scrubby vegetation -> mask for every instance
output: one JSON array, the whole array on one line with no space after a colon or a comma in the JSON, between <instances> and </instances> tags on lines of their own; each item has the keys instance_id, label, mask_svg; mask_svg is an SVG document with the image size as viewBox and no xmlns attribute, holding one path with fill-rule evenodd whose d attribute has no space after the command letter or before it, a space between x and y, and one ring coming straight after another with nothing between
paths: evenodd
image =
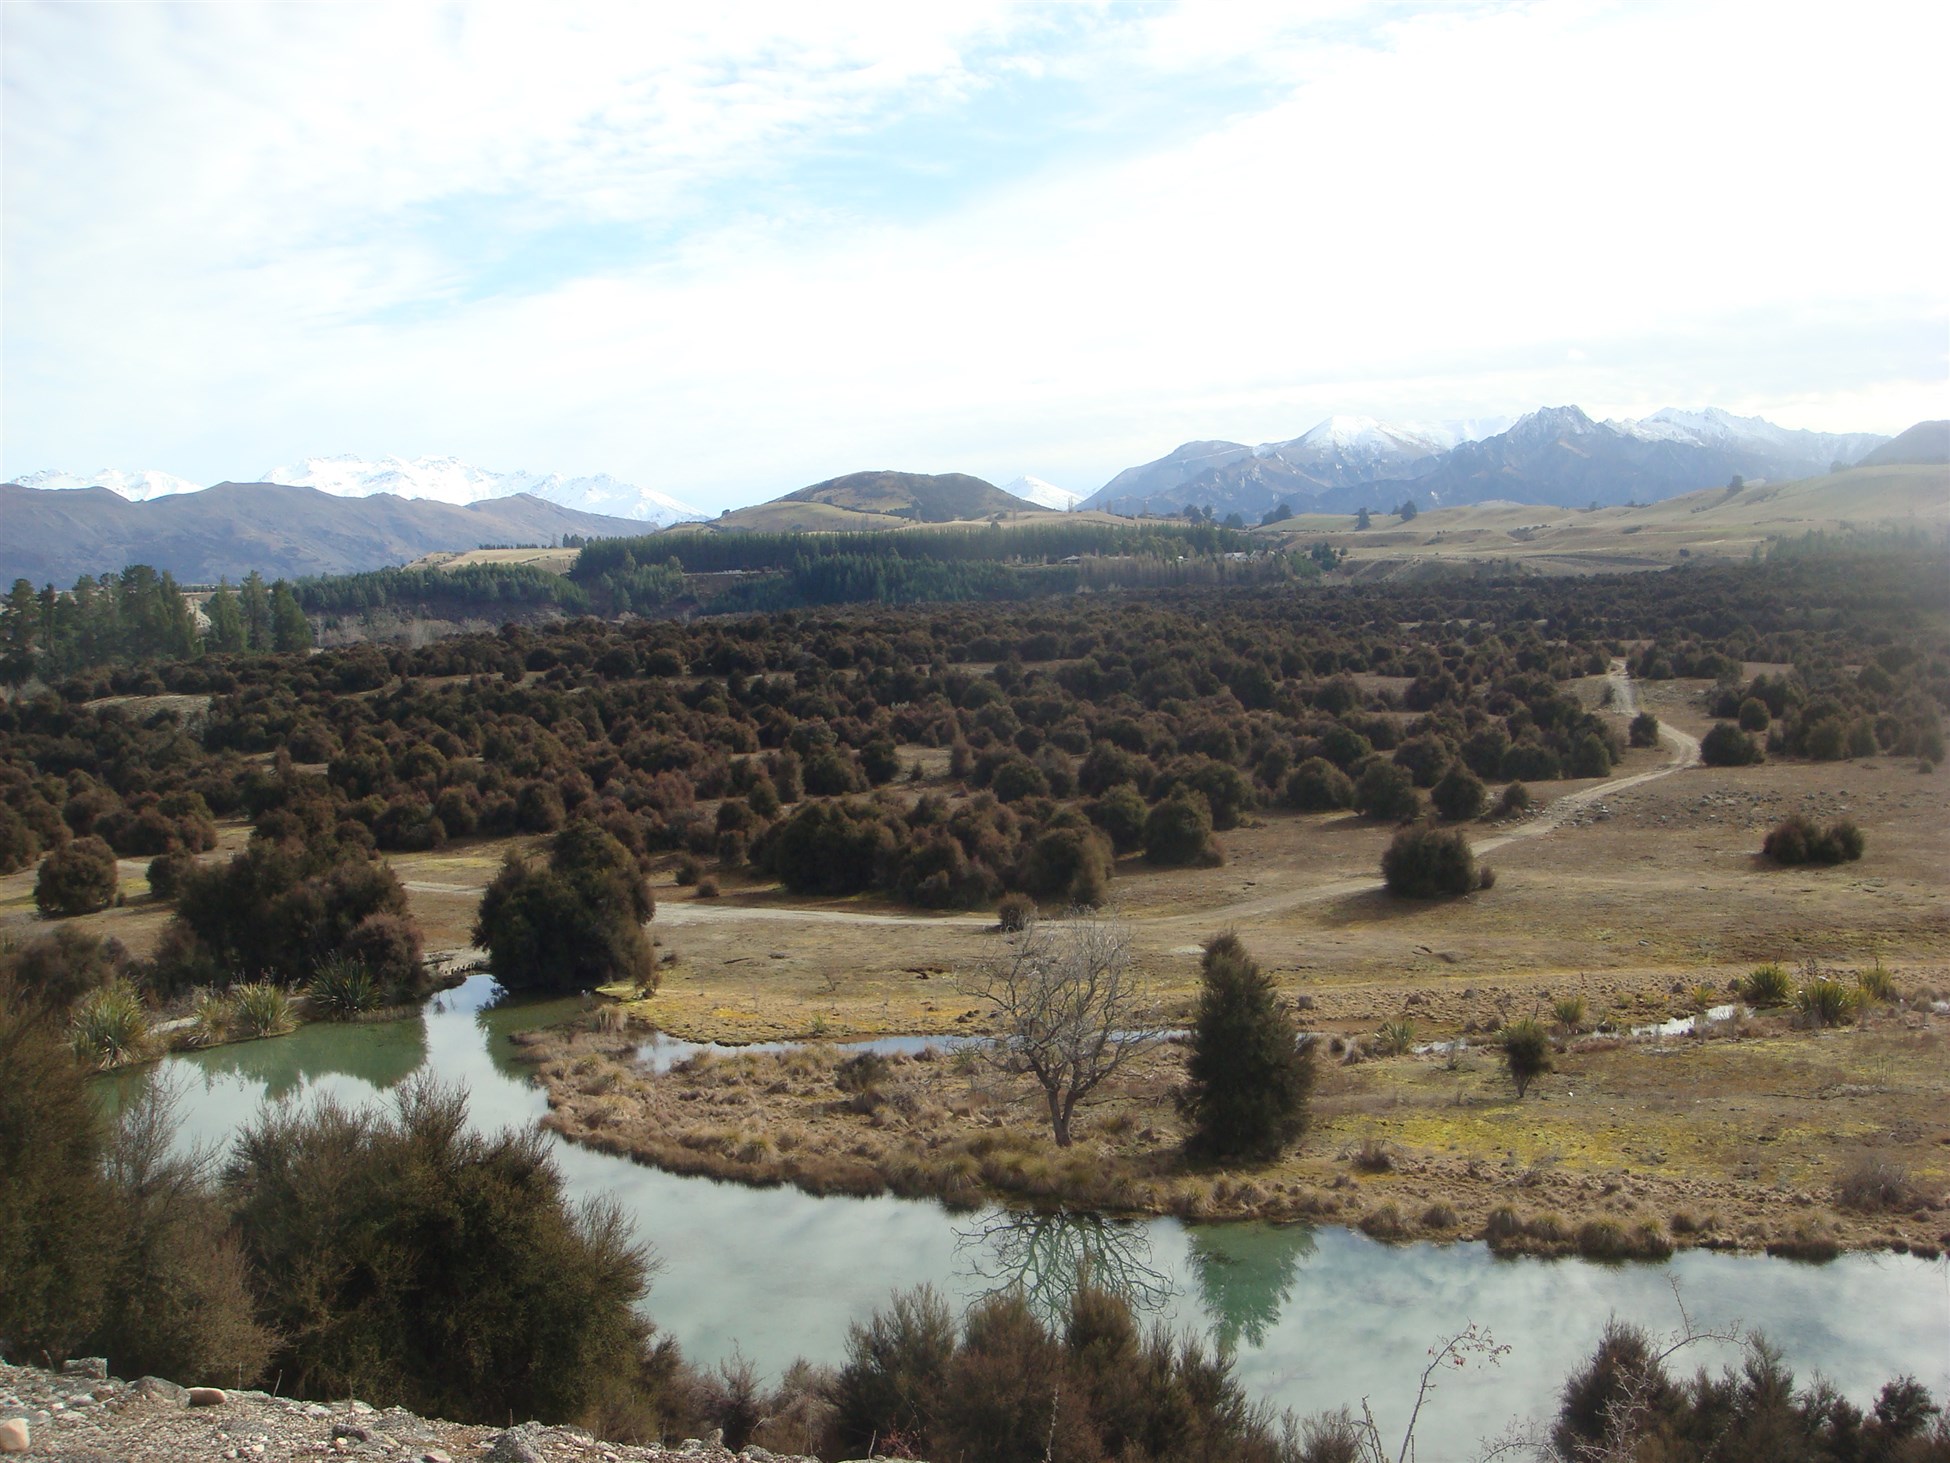
<instances>
[{"instance_id":1,"label":"scrubby vegetation","mask_svg":"<svg viewBox=\"0 0 1950 1463\"><path fill-rule=\"evenodd\" d=\"M1761 854L1777 863L1790 866L1804 864L1832 865L1860 859L1866 843L1863 833L1852 819L1842 818L1823 827L1802 814L1796 813L1788 816L1766 834Z\"/></svg>"},{"instance_id":2,"label":"scrubby vegetation","mask_svg":"<svg viewBox=\"0 0 1950 1463\"><path fill-rule=\"evenodd\" d=\"M1523 1098L1535 1079L1553 1069L1553 1049L1548 1032L1540 1021L1527 1017L1510 1022L1499 1035L1499 1044L1505 1065L1519 1100Z\"/></svg>"},{"instance_id":3,"label":"scrubby vegetation","mask_svg":"<svg viewBox=\"0 0 1950 1463\"><path fill-rule=\"evenodd\" d=\"M911 1456L980 1458L991 1463L1078 1463L1112 1457L1143 1463L1222 1457L1239 1463L1299 1459L1270 1416L1252 1405L1232 1373L1230 1360L1194 1342L1141 1334L1126 1302L1087 1284L1076 1291L1058 1325L1045 1325L1021 1295L1000 1295L978 1302L958 1323L942 1297L927 1289L905 1294L849 1333L848 1358L835 1383L834 1440L841 1456L863 1455L872 1448Z\"/></svg>"},{"instance_id":4,"label":"scrubby vegetation","mask_svg":"<svg viewBox=\"0 0 1950 1463\"><path fill-rule=\"evenodd\" d=\"M614 983L654 989L656 973L655 958L643 926L654 914L654 903L637 860L616 838L596 825L579 820L554 836L546 865L535 868L513 855L483 896L474 931L475 942L489 951L491 965L502 985L516 991L578 991Z\"/></svg>"},{"instance_id":5,"label":"scrubby vegetation","mask_svg":"<svg viewBox=\"0 0 1950 1463\"><path fill-rule=\"evenodd\" d=\"M464 1095L416 1083L405 1089L389 1114L355 1114L324 1104L301 1113L273 1109L242 1132L224 1169L222 1189L256 1281L255 1312L279 1340L269 1360L300 1395L382 1397L430 1415L458 1417L545 1416L626 1424L638 1436L656 1431L655 1397L676 1358L660 1351L633 1305L648 1289L649 1264L613 1205L569 1206L556 1169L535 1129L485 1137L468 1130Z\"/></svg>"},{"instance_id":6,"label":"scrubby vegetation","mask_svg":"<svg viewBox=\"0 0 1950 1463\"><path fill-rule=\"evenodd\" d=\"M1689 1380L1674 1379L1667 1364L1678 1347L1657 1343L1643 1329L1613 1321L1590 1359L1566 1380L1550 1435L1550 1456L1568 1461L1590 1458L1657 1459L1680 1463L1852 1463L1856 1460L1896 1463L1950 1457L1950 1432L1928 1392L1907 1375L1887 1382L1866 1414L1819 1379L1799 1389L1781 1351L1759 1336L1750 1339L1743 1365L1715 1376L1702 1369Z\"/></svg>"}]
</instances>

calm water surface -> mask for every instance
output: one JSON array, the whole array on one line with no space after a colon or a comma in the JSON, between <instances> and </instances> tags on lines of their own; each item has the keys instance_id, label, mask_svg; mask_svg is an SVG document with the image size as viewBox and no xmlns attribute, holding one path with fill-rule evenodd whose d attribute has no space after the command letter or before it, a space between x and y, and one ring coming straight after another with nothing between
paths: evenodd
<instances>
[{"instance_id":1,"label":"calm water surface","mask_svg":"<svg viewBox=\"0 0 1950 1463\"><path fill-rule=\"evenodd\" d=\"M1667 1332L1678 1325L1674 1280L1696 1325L1765 1330L1803 1378L1817 1370L1860 1403L1887 1377L1909 1371L1943 1400L1950 1396L1950 1264L1884 1255L1848 1257L1818 1268L1760 1257L1684 1252L1665 1265L1606 1266L1577 1261L1495 1260L1481 1244L1383 1246L1347 1229L1023 1216L1000 1210L954 1215L927 1201L831 1198L677 1177L555 1140L555 1152L572 1194L609 1193L623 1205L662 1261L647 1308L693 1360L709 1363L739 1351L773 1377L796 1357L838 1361L849 1322L865 1317L895 1289L930 1282L963 1304L995 1288L1021 1283L1038 1303L1058 1308L1080 1265L1116 1282L1150 1320L1236 1348L1238 1373L1253 1395L1304 1412L1369 1399L1385 1428L1400 1430L1430 1346L1472 1320L1512 1348L1499 1362L1449 1373L1423 1413L1419 1453L1429 1463L1471 1456L1477 1439L1549 1410L1564 1374L1587 1355L1611 1315ZM311 1025L287 1037L174 1056L113 1086L161 1080L177 1089L182 1144L222 1144L267 1102L332 1096L349 1106L377 1102L421 1067L468 1090L473 1121L485 1129L532 1122L546 1111L544 1096L513 1059L508 1033L558 1022L580 1008L577 1001L495 1006L491 979L477 975L409 1019L368 1025ZM1733 1351L1700 1346L1688 1366L1733 1360ZM645 1060L667 1065L676 1044L653 1045Z\"/></svg>"}]
</instances>

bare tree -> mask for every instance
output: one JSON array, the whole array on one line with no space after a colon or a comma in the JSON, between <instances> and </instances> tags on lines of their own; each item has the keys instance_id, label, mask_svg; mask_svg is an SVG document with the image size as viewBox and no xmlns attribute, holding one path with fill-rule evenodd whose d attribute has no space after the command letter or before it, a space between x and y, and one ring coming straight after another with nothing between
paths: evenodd
<instances>
[{"instance_id":1,"label":"bare tree","mask_svg":"<svg viewBox=\"0 0 1950 1463\"><path fill-rule=\"evenodd\" d=\"M1019 1294L1045 1323L1060 1328L1068 1319L1077 1291L1086 1284L1120 1298L1135 1312L1160 1311L1176 1293L1170 1277L1155 1267L1145 1226L1092 1213L1044 1212L1003 1208L987 1212L968 1228L956 1230L956 1250L969 1277L990 1283L984 1294Z\"/></svg>"},{"instance_id":2,"label":"bare tree","mask_svg":"<svg viewBox=\"0 0 1950 1463\"><path fill-rule=\"evenodd\" d=\"M1073 1116L1079 1103L1131 1058L1155 1042L1159 1033L1144 1026L1148 993L1132 964L1130 927L1116 919L1074 912L1058 923L1034 921L1008 939L1006 950L977 969L965 983L965 990L991 1007L999 1029L990 1056L1007 1071L1031 1073L1043 1089L1057 1146L1071 1145Z\"/></svg>"}]
</instances>

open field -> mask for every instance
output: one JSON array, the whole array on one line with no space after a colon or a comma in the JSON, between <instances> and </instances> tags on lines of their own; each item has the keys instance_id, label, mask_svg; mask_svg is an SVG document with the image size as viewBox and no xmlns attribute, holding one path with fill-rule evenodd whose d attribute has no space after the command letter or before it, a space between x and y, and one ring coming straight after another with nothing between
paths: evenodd
<instances>
[{"instance_id":1,"label":"open field","mask_svg":"<svg viewBox=\"0 0 1950 1463\"><path fill-rule=\"evenodd\" d=\"M1378 511L1369 530L1353 533L1348 515L1298 516L1270 530L1299 549L1324 540L1349 551L1348 569L1358 577L1398 577L1421 568L1517 563L1538 573L1585 574L1663 568L1690 557L1746 560L1773 541L1859 529L1911 529L1938 535L1950 527L1950 469L1924 464L1857 469L1793 482L1705 490L1643 506L1578 510L1503 502L1425 510L1407 524Z\"/></svg>"},{"instance_id":2,"label":"open field","mask_svg":"<svg viewBox=\"0 0 1950 1463\"><path fill-rule=\"evenodd\" d=\"M405 566L410 569L433 569L452 570L474 565L529 566L555 573L565 573L572 567L579 550L572 548L528 548L474 549L461 552L442 551L426 555Z\"/></svg>"}]
</instances>

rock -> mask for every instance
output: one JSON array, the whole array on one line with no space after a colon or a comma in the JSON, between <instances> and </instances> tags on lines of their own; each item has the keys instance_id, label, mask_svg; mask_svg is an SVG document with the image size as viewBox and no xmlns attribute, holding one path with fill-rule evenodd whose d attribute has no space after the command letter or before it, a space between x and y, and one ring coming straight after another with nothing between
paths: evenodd
<instances>
[{"instance_id":1,"label":"rock","mask_svg":"<svg viewBox=\"0 0 1950 1463\"><path fill-rule=\"evenodd\" d=\"M108 1379L107 1362L103 1357L70 1358L62 1365L62 1374L68 1376L76 1376L99 1381Z\"/></svg>"},{"instance_id":2,"label":"rock","mask_svg":"<svg viewBox=\"0 0 1950 1463\"><path fill-rule=\"evenodd\" d=\"M533 1429L525 1425L519 1428L507 1430L497 1436L483 1457L483 1463L546 1463L545 1457L537 1445Z\"/></svg>"},{"instance_id":3,"label":"rock","mask_svg":"<svg viewBox=\"0 0 1950 1463\"><path fill-rule=\"evenodd\" d=\"M419 1463L454 1463L451 1457L445 1450L438 1448L431 1448L422 1452L419 1456Z\"/></svg>"},{"instance_id":4,"label":"rock","mask_svg":"<svg viewBox=\"0 0 1950 1463\"><path fill-rule=\"evenodd\" d=\"M21 1454L27 1452L31 1444L31 1435L28 1421L24 1418L13 1418L0 1422L0 1454Z\"/></svg>"},{"instance_id":5,"label":"rock","mask_svg":"<svg viewBox=\"0 0 1950 1463\"><path fill-rule=\"evenodd\" d=\"M228 1394L221 1388L202 1386L188 1388L186 1401L190 1407L222 1406L228 1402Z\"/></svg>"},{"instance_id":6,"label":"rock","mask_svg":"<svg viewBox=\"0 0 1950 1463\"><path fill-rule=\"evenodd\" d=\"M143 1376L134 1385L135 1395L143 1399L159 1400L182 1406L187 1400L187 1390L174 1382L156 1376Z\"/></svg>"}]
</instances>

